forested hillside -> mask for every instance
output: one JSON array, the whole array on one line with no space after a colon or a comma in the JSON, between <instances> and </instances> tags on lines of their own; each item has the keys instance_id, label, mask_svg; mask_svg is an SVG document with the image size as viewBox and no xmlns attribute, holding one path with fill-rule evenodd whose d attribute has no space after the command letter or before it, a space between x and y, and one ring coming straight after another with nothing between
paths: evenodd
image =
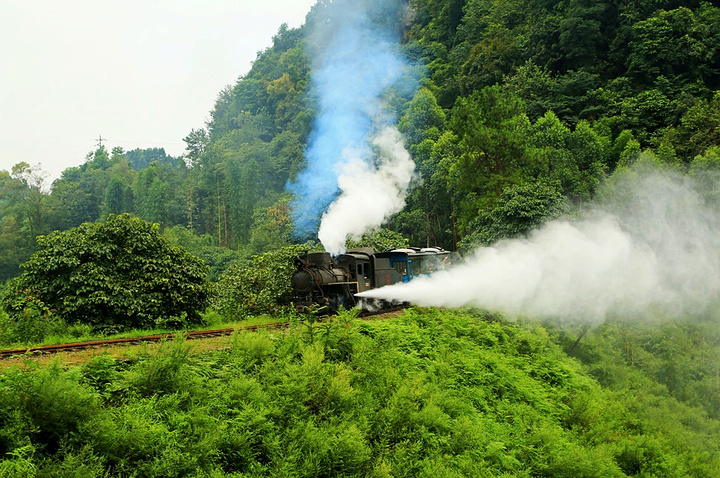
<instances>
[{"instance_id":1,"label":"forested hillside","mask_svg":"<svg viewBox=\"0 0 720 478\"><path fill-rule=\"evenodd\" d=\"M390 103L420 175L410 193L405 209L385 226L406 236L411 244L463 248L518 234L593 197L598 185L619 166L631 164L641 151L651 151L660 162L686 168L694 162L717 164L720 133L720 9L707 2L610 2L594 1L531 2L411 0L403 17L393 20L403 37L400 47L421 81L414 91L397 84ZM286 185L304 166L304 154L316 109L317 94L310 80L311 67L306 48L308 31L325 20L327 2L320 0L299 30L282 26L268 48L259 54L250 71L219 93L206 128L192 131L184 139L188 146L182 158L169 158L161 148L129 151L101 147L89 153L81 166L67 169L48 192L41 171L24 163L0 174L0 279L12 277L35 248L35 236L105 218L110 213L130 212L186 239L198 235L197 243L236 250L240 256L267 251L293 242ZM223 252L204 251L207 260L223 263Z\"/></svg>"},{"instance_id":2,"label":"forested hillside","mask_svg":"<svg viewBox=\"0 0 720 478\"><path fill-rule=\"evenodd\" d=\"M0 476L246 476L711 477L720 476L720 297L720 9L711 2L562 0L319 0L300 29L283 26L247 72L219 93L205 128L187 132L185 155L170 158L161 147L143 150L97 148L48 187L39 168L21 163L0 175L0 344L7 347L140 328L185 328L229 322L289 320L287 331L234 334L223 349L198 355L181 338L150 351L117 359L101 354L78 366L24 364L0 369ZM436 245L466 254L464 263L400 286L414 292L412 308L386 321L360 321L353 310L324 321L291 307L289 280L295 256L321 248L316 234L299 233L292 221L324 104L314 34L340 25L330 10L359 4L374 6L375 20L398 36L392 54L407 60L391 87L382 89L383 115L399 130L415 171L403 209L389 218L378 232L349 240L347 246L397 247ZM362 90L367 83L358 77L349 86Z\"/></svg>"}]
</instances>

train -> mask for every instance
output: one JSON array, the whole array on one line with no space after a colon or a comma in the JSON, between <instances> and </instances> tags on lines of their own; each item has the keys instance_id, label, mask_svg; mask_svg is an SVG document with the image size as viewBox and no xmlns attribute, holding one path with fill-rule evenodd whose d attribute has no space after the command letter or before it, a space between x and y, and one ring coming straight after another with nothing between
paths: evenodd
<instances>
[{"instance_id":1,"label":"train","mask_svg":"<svg viewBox=\"0 0 720 478\"><path fill-rule=\"evenodd\" d=\"M451 253L439 247L406 248L377 253L371 248L354 248L333 258L329 252L316 252L301 254L294 262L295 270L291 279L294 305L301 312L312 308L333 314L342 308L382 308L394 305L383 301L360 300L355 294L384 286L409 281L418 276L431 274L448 266L451 260Z\"/></svg>"}]
</instances>

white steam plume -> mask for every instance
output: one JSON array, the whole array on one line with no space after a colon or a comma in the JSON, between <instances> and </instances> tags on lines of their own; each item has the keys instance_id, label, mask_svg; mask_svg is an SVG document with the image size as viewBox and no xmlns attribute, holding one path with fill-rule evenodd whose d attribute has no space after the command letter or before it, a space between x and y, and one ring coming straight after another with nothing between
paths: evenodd
<instances>
[{"instance_id":1,"label":"white steam plume","mask_svg":"<svg viewBox=\"0 0 720 478\"><path fill-rule=\"evenodd\" d=\"M308 20L307 53L313 64L311 96L317 98L316 113L305 153L306 167L287 187L294 197L291 203L295 237L307 241L318 232L322 216L341 192L346 195L355 191L350 175L356 172L361 175L356 181L366 181L365 188L372 188L374 179L368 178L375 166L369 142L383 127L397 122L387 102L389 94L410 97L417 86L413 70L401 52L398 25L407 7L407 3L370 0L334 0L330 2L318 2ZM331 225L325 224L320 238L328 250L337 253L343 251L346 234L355 234L358 228L349 226L339 216L337 204L329 216L333 224L340 223L341 230L330 230ZM362 208L360 220L370 227L379 225L376 220L365 216L382 214L378 212L371 213ZM388 152L399 143L394 134L385 132L379 136L393 136L394 145L382 154L398 156ZM360 204L351 204L347 214L355 214ZM361 200L367 201L375 191L369 190ZM391 166L379 166L381 178L383 171ZM348 200L340 198L340 204L349 204ZM358 164L362 159L367 165ZM399 179L393 183L405 182Z\"/></svg>"},{"instance_id":2,"label":"white steam plume","mask_svg":"<svg viewBox=\"0 0 720 478\"><path fill-rule=\"evenodd\" d=\"M370 152L345 149L345 161L337 182L342 193L330 206L323 216L318 234L319 239L327 251L334 255L344 252L347 237L357 238L367 231L376 228L404 207L406 193L414 174L415 164L404 146L401 134L395 126L386 126L371 140L378 154L374 165L364 157Z\"/></svg>"},{"instance_id":3,"label":"white steam plume","mask_svg":"<svg viewBox=\"0 0 720 478\"><path fill-rule=\"evenodd\" d=\"M698 312L717 302L720 284L720 215L717 209L707 204L687 178L653 171L615 184L615 195L587 219L579 221L552 221L524 239L508 240L476 250L464 263L436 273L431 278L417 278L406 284L384 287L360 295L408 302L424 306L478 306L512 315L525 315L563 320L583 320L597 324L611 313L640 314L655 306L672 315Z\"/></svg>"}]
</instances>

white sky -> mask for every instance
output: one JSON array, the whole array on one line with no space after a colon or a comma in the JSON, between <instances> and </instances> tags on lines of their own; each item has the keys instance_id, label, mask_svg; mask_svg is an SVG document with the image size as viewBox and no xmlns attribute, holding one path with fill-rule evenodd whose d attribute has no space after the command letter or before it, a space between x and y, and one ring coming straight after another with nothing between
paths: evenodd
<instances>
[{"instance_id":1,"label":"white sky","mask_svg":"<svg viewBox=\"0 0 720 478\"><path fill-rule=\"evenodd\" d=\"M48 186L65 168L82 164L87 153L95 149L99 135L107 139L103 143L109 151L117 145L126 149L164 147L168 155L179 156L186 146L182 140L192 129L203 127L221 89L248 72L259 51L269 47L281 24L298 27L316 0L128 0L117 1L89 0L0 0L0 170L10 171L13 165L23 161L40 167L48 173Z\"/></svg>"}]
</instances>

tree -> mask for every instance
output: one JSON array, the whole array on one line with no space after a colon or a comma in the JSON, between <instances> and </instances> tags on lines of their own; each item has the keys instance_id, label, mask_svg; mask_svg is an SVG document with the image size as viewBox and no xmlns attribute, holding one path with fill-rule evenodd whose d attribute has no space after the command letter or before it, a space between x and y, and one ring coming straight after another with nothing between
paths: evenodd
<instances>
[{"instance_id":1,"label":"tree","mask_svg":"<svg viewBox=\"0 0 720 478\"><path fill-rule=\"evenodd\" d=\"M108 183L108 170L91 167L95 160L90 160L79 167L72 167L64 170L60 178L54 181L50 198L53 210L53 229L65 229L78 226L84 222L94 221L99 218ZM89 153L87 157L91 157L94 153ZM103 155L97 155L99 159Z\"/></svg>"},{"instance_id":2,"label":"tree","mask_svg":"<svg viewBox=\"0 0 720 478\"><path fill-rule=\"evenodd\" d=\"M19 273L19 265L30 257L35 248L35 236L48 232L49 217L48 196L43 190L45 175L37 166L32 167L24 162L14 165L11 173L0 171L0 280L5 280Z\"/></svg>"},{"instance_id":3,"label":"tree","mask_svg":"<svg viewBox=\"0 0 720 478\"><path fill-rule=\"evenodd\" d=\"M418 162L417 147L425 140L437 141L444 129L446 120L444 112L439 106L435 97L429 89L424 87L419 89L411 101L409 102L407 111L403 117L399 120L399 129L406 137L409 144L410 151Z\"/></svg>"},{"instance_id":4,"label":"tree","mask_svg":"<svg viewBox=\"0 0 720 478\"><path fill-rule=\"evenodd\" d=\"M573 132L559 121L558 117L550 110L530 128L529 148L528 152L535 158L534 163L543 176L560 182L563 195L589 200L603 175L606 152L609 148L609 140L601 137L584 121L580 122Z\"/></svg>"},{"instance_id":5,"label":"tree","mask_svg":"<svg viewBox=\"0 0 720 478\"><path fill-rule=\"evenodd\" d=\"M83 165L85 169L94 169L105 170L111 165L110 158L106 149L104 146L100 145L94 152L91 152L86 155L86 161L84 165Z\"/></svg>"},{"instance_id":6,"label":"tree","mask_svg":"<svg viewBox=\"0 0 720 478\"><path fill-rule=\"evenodd\" d=\"M718 37L718 32L716 26L720 12L715 8L705 6L696 13L689 8L683 7L667 11L662 9L648 19L635 23L632 28L632 38L629 45L630 51L627 60L629 73L647 84L660 75L680 81L690 82L707 79L713 81L712 77L717 75Z\"/></svg>"},{"instance_id":7,"label":"tree","mask_svg":"<svg viewBox=\"0 0 720 478\"><path fill-rule=\"evenodd\" d=\"M208 135L205 129L201 128L196 130L192 128L191 132L182 140L186 143L186 154L185 156L190 165L194 165L199 160L200 156L204 153L209 141Z\"/></svg>"},{"instance_id":8,"label":"tree","mask_svg":"<svg viewBox=\"0 0 720 478\"><path fill-rule=\"evenodd\" d=\"M562 71L572 68L576 69L580 68L601 69L604 64L602 55L607 51L610 36L606 33L610 26L615 26L613 20L615 16L611 3L599 0L570 0L567 10L558 21L558 43L553 46L553 52L558 64L557 68Z\"/></svg>"},{"instance_id":9,"label":"tree","mask_svg":"<svg viewBox=\"0 0 720 478\"><path fill-rule=\"evenodd\" d=\"M214 239L210 234L205 234L201 236L196 235L189 229L181 225L177 225L173 227L165 229L164 234L170 241L174 245L181 246L192 254L202 259L209 268L208 277L209 281L216 282L220 276L233 261L239 260L242 256L241 252L223 247L216 246Z\"/></svg>"},{"instance_id":10,"label":"tree","mask_svg":"<svg viewBox=\"0 0 720 478\"><path fill-rule=\"evenodd\" d=\"M559 182L545 181L537 181L509 187L505 189L495 207L481 213L471 225L474 231L463 239L460 245L460 249L470 250L479 245L488 245L500 239L520 236L526 234L531 230L548 220L560 217L567 211L566 198L561 194Z\"/></svg>"},{"instance_id":11,"label":"tree","mask_svg":"<svg viewBox=\"0 0 720 478\"><path fill-rule=\"evenodd\" d=\"M23 233L21 226L19 225L15 216L9 215L0 215L0 281L3 282L15 276L20 272L19 265L29 258L32 253L34 248L27 235Z\"/></svg>"},{"instance_id":12,"label":"tree","mask_svg":"<svg viewBox=\"0 0 720 478\"><path fill-rule=\"evenodd\" d=\"M43 192L44 181L47 174L40 169L39 165L31 166L25 162L21 162L13 166L10 177L3 176L0 185L0 198L7 200L10 207L17 219L26 226L32 238L41 233L45 222L45 210L44 203L47 195Z\"/></svg>"},{"instance_id":13,"label":"tree","mask_svg":"<svg viewBox=\"0 0 720 478\"><path fill-rule=\"evenodd\" d=\"M67 231L56 231L46 236L38 237L39 250L22 266L23 272L12 284L12 288L3 299L2 306L12 315L19 316L29 304L61 317L68 324L83 323L99 328L110 326L121 329L149 327L168 319L188 324L200 322L202 313L208 305L207 268L203 261L179 247L171 245L167 239L159 233L159 226L125 214L109 216L107 222L94 224L86 223Z\"/></svg>"},{"instance_id":14,"label":"tree","mask_svg":"<svg viewBox=\"0 0 720 478\"><path fill-rule=\"evenodd\" d=\"M253 224L250 234L250 248L253 254L258 254L290 245L291 244L292 222L290 217L289 196L284 196L270 207L257 209L253 216Z\"/></svg>"},{"instance_id":15,"label":"tree","mask_svg":"<svg viewBox=\"0 0 720 478\"><path fill-rule=\"evenodd\" d=\"M695 156L705 151L708 147L720 145L720 91L717 91L710 102L702 98L683 115L677 128L671 131L673 142L686 161L690 161Z\"/></svg>"},{"instance_id":16,"label":"tree","mask_svg":"<svg viewBox=\"0 0 720 478\"><path fill-rule=\"evenodd\" d=\"M711 204L716 207L720 204L720 146L715 146L708 149L705 154L696 156L689 166L689 173L693 180L699 193Z\"/></svg>"},{"instance_id":17,"label":"tree","mask_svg":"<svg viewBox=\"0 0 720 478\"><path fill-rule=\"evenodd\" d=\"M145 149L136 149L128 151L124 155L130 165L134 170L139 171L151 166L155 162L160 165L166 165L173 168L180 167L185 164L181 159L175 158L166 154L164 148L147 148Z\"/></svg>"},{"instance_id":18,"label":"tree","mask_svg":"<svg viewBox=\"0 0 720 478\"><path fill-rule=\"evenodd\" d=\"M365 233L358 239L349 239L346 244L347 249L366 247L371 247L377 252L384 252L400 248L406 248L410 245L408 240L400 233L382 227Z\"/></svg>"},{"instance_id":19,"label":"tree","mask_svg":"<svg viewBox=\"0 0 720 478\"><path fill-rule=\"evenodd\" d=\"M457 135L459 154L447 168L448 186L458 193L453 195L459 199L455 212L459 228L462 233L479 211L496 201L503 188L521 180L523 176L532 175L535 171L526 152L528 131L530 124L528 118L524 115L522 100L496 86L483 89L466 98L459 99L454 109L450 124L451 129Z\"/></svg>"},{"instance_id":20,"label":"tree","mask_svg":"<svg viewBox=\"0 0 720 478\"><path fill-rule=\"evenodd\" d=\"M123 182L123 180L117 177L112 177L105 191L105 198L102 205L101 212L101 217L110 214L119 214L132 211L133 193L131 187Z\"/></svg>"}]
</instances>

